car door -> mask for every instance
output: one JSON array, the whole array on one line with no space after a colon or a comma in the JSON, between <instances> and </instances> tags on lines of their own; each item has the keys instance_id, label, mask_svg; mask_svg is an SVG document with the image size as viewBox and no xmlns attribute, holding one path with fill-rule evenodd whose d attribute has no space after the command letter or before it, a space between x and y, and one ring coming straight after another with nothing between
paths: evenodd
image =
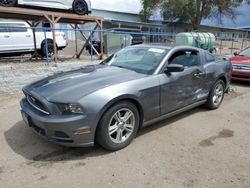
<instances>
[{"instance_id":1,"label":"car door","mask_svg":"<svg viewBox=\"0 0 250 188\"><path fill-rule=\"evenodd\" d=\"M167 73L162 73L160 78L161 82L161 115L166 114L197 102L203 98L203 83L205 75L204 69L201 62L199 51L193 50L181 50L176 52L171 56L166 64L177 64L185 66L183 72L170 73L166 74Z\"/></svg>"},{"instance_id":2,"label":"car door","mask_svg":"<svg viewBox=\"0 0 250 188\"><path fill-rule=\"evenodd\" d=\"M14 47L12 39L7 27L7 24L5 23L0 23L0 42L1 40L0 45L0 53L6 53L14 49L12 48Z\"/></svg>"},{"instance_id":3,"label":"car door","mask_svg":"<svg viewBox=\"0 0 250 188\"><path fill-rule=\"evenodd\" d=\"M28 29L24 23L8 23L9 33L13 41L13 46L15 47L15 51L30 51L34 50L33 37L31 29Z\"/></svg>"}]
</instances>

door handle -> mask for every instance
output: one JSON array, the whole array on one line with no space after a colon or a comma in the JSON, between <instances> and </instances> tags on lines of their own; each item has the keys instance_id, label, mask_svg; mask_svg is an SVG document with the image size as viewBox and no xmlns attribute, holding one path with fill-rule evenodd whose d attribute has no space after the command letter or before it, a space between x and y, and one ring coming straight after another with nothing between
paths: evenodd
<instances>
[{"instance_id":1,"label":"door handle","mask_svg":"<svg viewBox=\"0 0 250 188\"><path fill-rule=\"evenodd\" d=\"M4 38L10 38L10 36L6 35L4 35Z\"/></svg>"},{"instance_id":2,"label":"door handle","mask_svg":"<svg viewBox=\"0 0 250 188\"><path fill-rule=\"evenodd\" d=\"M26 35L26 37L31 37L31 35Z\"/></svg>"},{"instance_id":3,"label":"door handle","mask_svg":"<svg viewBox=\"0 0 250 188\"><path fill-rule=\"evenodd\" d=\"M202 77L202 76L206 74L202 72L198 72L200 73L195 73L194 76L198 78Z\"/></svg>"}]
</instances>

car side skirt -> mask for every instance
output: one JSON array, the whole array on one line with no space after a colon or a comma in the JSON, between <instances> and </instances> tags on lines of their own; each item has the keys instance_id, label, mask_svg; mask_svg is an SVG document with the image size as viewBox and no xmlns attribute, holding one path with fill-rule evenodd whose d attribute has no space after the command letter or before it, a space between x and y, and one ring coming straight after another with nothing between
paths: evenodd
<instances>
[{"instance_id":1,"label":"car side skirt","mask_svg":"<svg viewBox=\"0 0 250 188\"><path fill-rule=\"evenodd\" d=\"M176 115L184 112L199 106L206 103L207 101L208 100L204 100L197 102L191 105L187 106L183 108L169 113L161 116L152 120L145 122L144 122L142 127L145 127L161 121L174 116Z\"/></svg>"}]
</instances>

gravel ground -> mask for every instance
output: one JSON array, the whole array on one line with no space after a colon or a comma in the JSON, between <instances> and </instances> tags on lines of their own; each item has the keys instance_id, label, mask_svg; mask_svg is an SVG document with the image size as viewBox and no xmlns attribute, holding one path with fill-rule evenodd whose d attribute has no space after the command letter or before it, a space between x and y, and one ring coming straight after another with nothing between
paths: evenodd
<instances>
[{"instance_id":1,"label":"gravel ground","mask_svg":"<svg viewBox=\"0 0 250 188\"><path fill-rule=\"evenodd\" d=\"M206 188L250 188L250 112L249 108L250 94L250 87L246 85L234 85L235 91L227 95L223 104L219 110L209 111L200 107L144 129L139 134L129 147L117 152L110 153L97 146L92 148L64 148L45 141L39 137L22 122L18 102L21 96L0 96L0 146L1 150L0 161L0 187L23 187L27 188L42 187L115 187L159 187L180 188L184 187Z\"/></svg>"}]
</instances>

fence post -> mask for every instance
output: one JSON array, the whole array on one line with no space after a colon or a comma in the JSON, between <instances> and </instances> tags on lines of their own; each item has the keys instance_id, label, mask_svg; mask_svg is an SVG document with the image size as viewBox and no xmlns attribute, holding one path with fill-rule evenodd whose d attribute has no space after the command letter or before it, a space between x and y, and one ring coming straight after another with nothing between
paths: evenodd
<instances>
[{"instance_id":1,"label":"fence post","mask_svg":"<svg viewBox=\"0 0 250 188\"><path fill-rule=\"evenodd\" d=\"M45 41L45 45L46 59L46 64L49 65L49 58L48 45L47 36L46 32L47 32L46 28L43 29L44 33Z\"/></svg>"},{"instance_id":2,"label":"fence post","mask_svg":"<svg viewBox=\"0 0 250 188\"><path fill-rule=\"evenodd\" d=\"M92 36L92 31L90 31L89 35L90 33L90 46L91 50L90 48L91 52L91 63L93 60L93 46L92 39L93 41Z\"/></svg>"},{"instance_id":3,"label":"fence post","mask_svg":"<svg viewBox=\"0 0 250 188\"><path fill-rule=\"evenodd\" d=\"M222 42L222 37L220 40L220 56L222 53L222 47L223 49Z\"/></svg>"},{"instance_id":4,"label":"fence post","mask_svg":"<svg viewBox=\"0 0 250 188\"><path fill-rule=\"evenodd\" d=\"M231 54L233 54L234 44L234 36L232 36L232 40L231 49Z\"/></svg>"},{"instance_id":5,"label":"fence post","mask_svg":"<svg viewBox=\"0 0 250 188\"><path fill-rule=\"evenodd\" d=\"M244 46L244 39L245 41L244 36L242 39L241 50L243 50Z\"/></svg>"}]
</instances>

